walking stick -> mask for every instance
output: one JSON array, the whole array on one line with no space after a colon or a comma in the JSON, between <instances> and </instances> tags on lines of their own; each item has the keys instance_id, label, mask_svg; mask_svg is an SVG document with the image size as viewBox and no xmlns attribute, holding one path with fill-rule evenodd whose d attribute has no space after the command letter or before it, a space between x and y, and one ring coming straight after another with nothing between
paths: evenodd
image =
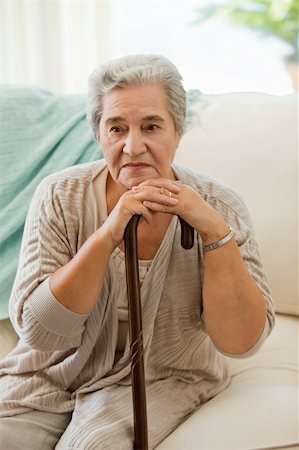
<instances>
[{"instance_id":1,"label":"walking stick","mask_svg":"<svg viewBox=\"0 0 299 450\"><path fill-rule=\"evenodd\" d=\"M134 422L134 450L148 450L148 440L147 417L143 350L142 319L139 278L138 261L137 236L137 227L140 217L139 215L134 215L131 219L126 228L124 236L126 273L129 313L129 327L131 343L131 368ZM194 230L184 220L179 217L181 225L181 243L184 249L188 249L192 248L194 240Z\"/></svg>"}]
</instances>

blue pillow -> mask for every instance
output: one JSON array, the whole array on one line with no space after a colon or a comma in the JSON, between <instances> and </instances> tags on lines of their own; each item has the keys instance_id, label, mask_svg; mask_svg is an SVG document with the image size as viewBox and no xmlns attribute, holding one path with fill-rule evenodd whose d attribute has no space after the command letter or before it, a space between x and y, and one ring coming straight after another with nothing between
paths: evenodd
<instances>
[{"instance_id":1,"label":"blue pillow","mask_svg":"<svg viewBox=\"0 0 299 450\"><path fill-rule=\"evenodd\" d=\"M96 160L102 157L102 153L94 139L85 114L86 95L57 95L34 86L10 85L0 85L0 234L0 319L8 318L8 302L17 267L23 228L30 200L39 182L48 175L73 165Z\"/></svg>"}]
</instances>

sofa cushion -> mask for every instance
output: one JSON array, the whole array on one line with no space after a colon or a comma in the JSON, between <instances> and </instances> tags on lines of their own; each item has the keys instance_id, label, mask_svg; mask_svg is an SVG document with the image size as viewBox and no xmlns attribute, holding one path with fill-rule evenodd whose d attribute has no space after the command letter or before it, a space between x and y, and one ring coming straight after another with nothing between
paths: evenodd
<instances>
[{"instance_id":1,"label":"sofa cushion","mask_svg":"<svg viewBox=\"0 0 299 450\"><path fill-rule=\"evenodd\" d=\"M275 303L277 312L288 314L299 314L297 283L298 265L297 254L298 244L297 191L298 187L297 150L298 139L297 130L297 119L298 97L296 93L285 96L277 96L259 93L230 93L217 95L201 95L191 107L193 111L192 122L182 140L176 155L176 160L197 170L218 178L238 191L244 199L252 215L255 226L263 263Z\"/></svg>"},{"instance_id":2,"label":"sofa cushion","mask_svg":"<svg viewBox=\"0 0 299 450\"><path fill-rule=\"evenodd\" d=\"M22 234L29 203L34 191L41 180L48 175L72 165L95 160L102 155L93 137L85 116L86 95L56 95L43 89L34 86L12 85L0 85L0 153L1 157L0 176L0 238L0 319L8 317L8 301L16 271Z\"/></svg>"},{"instance_id":3,"label":"sofa cushion","mask_svg":"<svg viewBox=\"0 0 299 450\"><path fill-rule=\"evenodd\" d=\"M8 352L14 348L17 343L18 339L18 337L14 330L12 325L9 319L2 319L4 320L0 320L0 359L4 357Z\"/></svg>"},{"instance_id":4,"label":"sofa cushion","mask_svg":"<svg viewBox=\"0 0 299 450\"><path fill-rule=\"evenodd\" d=\"M299 320L292 316L277 315L277 325L261 350L249 359L229 359L232 376L230 387L202 406L165 440L155 450L239 450L281 448L290 445L297 449L299 444L298 413L298 362L297 358L298 344Z\"/></svg>"}]
</instances>

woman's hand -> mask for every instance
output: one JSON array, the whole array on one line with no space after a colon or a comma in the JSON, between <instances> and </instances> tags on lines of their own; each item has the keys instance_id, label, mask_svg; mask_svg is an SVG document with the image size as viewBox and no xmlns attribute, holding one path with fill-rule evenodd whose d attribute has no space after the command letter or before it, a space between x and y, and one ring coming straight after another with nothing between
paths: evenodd
<instances>
[{"instance_id":1,"label":"woman's hand","mask_svg":"<svg viewBox=\"0 0 299 450\"><path fill-rule=\"evenodd\" d=\"M200 194L191 187L180 182L160 178L148 180L133 188L132 191L140 194L140 199L144 195L143 205L152 213L157 212L176 214L182 218L200 234L206 246L207 245L220 239L228 232L228 227L222 217L209 203L204 200ZM154 191L156 196L150 199L146 194ZM176 199L176 203L167 202L167 197L171 200ZM175 186L177 190L172 189Z\"/></svg>"},{"instance_id":2,"label":"woman's hand","mask_svg":"<svg viewBox=\"0 0 299 450\"><path fill-rule=\"evenodd\" d=\"M160 182L149 184L143 183L126 192L121 196L105 222L99 230L100 233L109 236L113 250L123 240L125 229L132 216L136 214L141 215L143 220L151 225L153 216L155 209L147 207L147 203L151 205L156 205L161 212L169 212L176 214L172 209L177 205L179 200L176 197L179 193L181 189L181 183L166 179L159 179Z\"/></svg>"}]
</instances>

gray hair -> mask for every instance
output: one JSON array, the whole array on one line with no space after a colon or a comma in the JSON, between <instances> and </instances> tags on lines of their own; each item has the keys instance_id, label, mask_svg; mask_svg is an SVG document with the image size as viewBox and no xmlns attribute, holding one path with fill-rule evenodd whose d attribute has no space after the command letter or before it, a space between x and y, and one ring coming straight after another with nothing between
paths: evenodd
<instances>
[{"instance_id":1,"label":"gray hair","mask_svg":"<svg viewBox=\"0 0 299 450\"><path fill-rule=\"evenodd\" d=\"M92 127L96 139L103 110L103 96L108 92L116 88L123 88L131 86L142 86L150 84L158 84L164 87L166 94L170 113L173 119L176 130L181 137L184 132L184 127L186 115L186 92L182 85L182 77L174 64L164 56L151 54L147 55L138 54L125 56L111 61L101 66L96 67L89 77L89 87L87 105L87 117Z\"/></svg>"}]
</instances>

